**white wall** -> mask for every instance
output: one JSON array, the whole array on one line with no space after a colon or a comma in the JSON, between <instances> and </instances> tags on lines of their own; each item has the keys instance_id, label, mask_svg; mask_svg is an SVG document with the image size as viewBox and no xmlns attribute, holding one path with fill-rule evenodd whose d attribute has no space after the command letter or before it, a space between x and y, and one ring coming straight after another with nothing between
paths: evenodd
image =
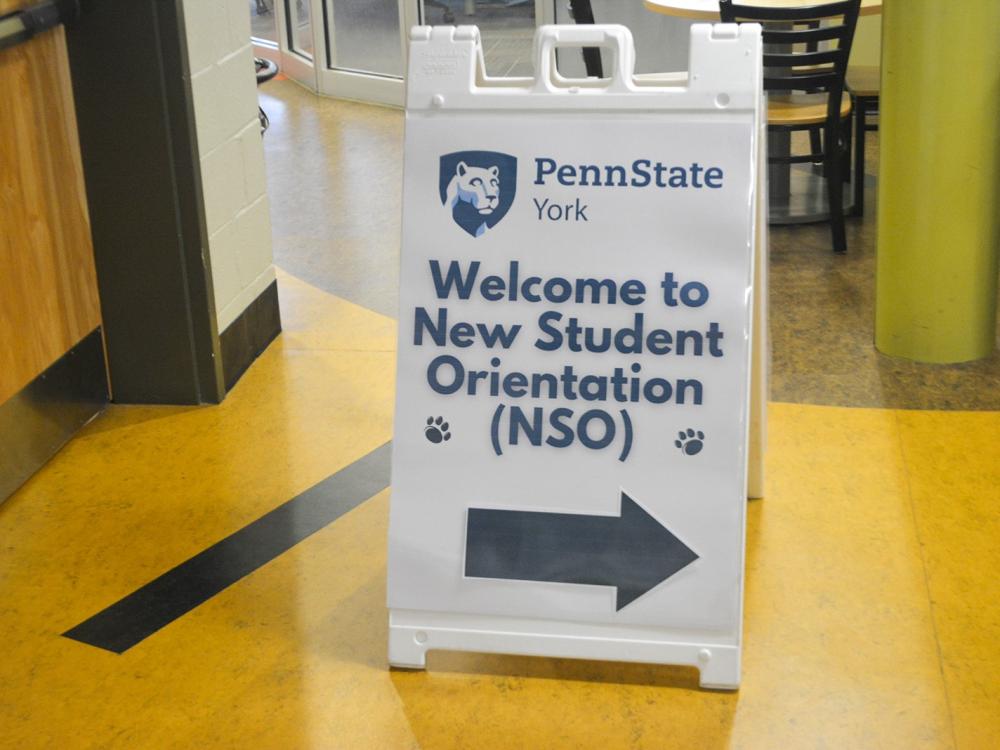
<instances>
[{"instance_id":1,"label":"white wall","mask_svg":"<svg viewBox=\"0 0 1000 750\"><path fill-rule=\"evenodd\" d=\"M209 237L209 250L219 331L223 331L275 278L272 262L272 242L262 143L258 122L256 81L251 49L248 0L183 0L197 135Z\"/></svg>"}]
</instances>

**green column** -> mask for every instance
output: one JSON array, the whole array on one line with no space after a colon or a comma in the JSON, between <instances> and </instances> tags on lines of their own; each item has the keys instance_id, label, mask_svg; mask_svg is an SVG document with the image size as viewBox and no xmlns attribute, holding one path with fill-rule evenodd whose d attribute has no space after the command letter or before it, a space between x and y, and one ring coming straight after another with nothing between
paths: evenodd
<instances>
[{"instance_id":1,"label":"green column","mask_svg":"<svg viewBox=\"0 0 1000 750\"><path fill-rule=\"evenodd\" d=\"M998 260L1000 252L1000 0L885 0L883 10L876 312L876 347L885 354L926 362L947 363L988 357L995 343Z\"/></svg>"}]
</instances>

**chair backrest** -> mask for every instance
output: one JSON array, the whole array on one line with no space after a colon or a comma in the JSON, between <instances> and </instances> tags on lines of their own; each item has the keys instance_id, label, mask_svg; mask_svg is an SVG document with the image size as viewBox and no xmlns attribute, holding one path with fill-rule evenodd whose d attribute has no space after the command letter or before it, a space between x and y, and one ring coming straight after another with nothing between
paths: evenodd
<instances>
[{"instance_id":1,"label":"chair backrest","mask_svg":"<svg viewBox=\"0 0 1000 750\"><path fill-rule=\"evenodd\" d=\"M838 107L860 8L861 0L844 0L807 6L789 7L759 6L735 3L730 0L719 0L721 20L730 23L753 22L762 24L764 79L764 90L784 91L829 92L832 108ZM819 42L828 42L830 49L818 50Z\"/></svg>"}]
</instances>

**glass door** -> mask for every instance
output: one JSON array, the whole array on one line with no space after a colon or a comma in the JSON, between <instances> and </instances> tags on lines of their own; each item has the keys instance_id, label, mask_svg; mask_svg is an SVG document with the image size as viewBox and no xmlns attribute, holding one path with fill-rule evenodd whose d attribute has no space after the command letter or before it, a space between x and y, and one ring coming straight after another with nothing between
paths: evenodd
<instances>
[{"instance_id":1,"label":"glass door","mask_svg":"<svg viewBox=\"0 0 1000 750\"><path fill-rule=\"evenodd\" d=\"M532 41L536 24L553 22L555 14L553 0L313 0L322 2L326 25L326 64L320 74L320 92L328 95L401 106L404 98L404 80L409 30L413 25L477 25L482 33L487 74L497 76L531 76L533 70Z\"/></svg>"},{"instance_id":2,"label":"glass door","mask_svg":"<svg viewBox=\"0 0 1000 750\"><path fill-rule=\"evenodd\" d=\"M249 7L251 22L251 37L255 45L278 49L278 41L276 17L273 0L249 0Z\"/></svg>"},{"instance_id":3,"label":"glass door","mask_svg":"<svg viewBox=\"0 0 1000 750\"><path fill-rule=\"evenodd\" d=\"M409 30L413 25L476 25L481 30L487 76L524 77L533 75L533 37L537 24L573 23L569 0L248 0L255 55L273 60L285 74L313 90L329 96L397 106L404 104L404 82ZM623 23L633 31L637 47L637 72L685 70L689 21L654 15L637 2L618 0L590 0L596 23ZM581 54L575 51L560 55L558 63L562 74L578 78L586 75Z\"/></svg>"},{"instance_id":4,"label":"glass door","mask_svg":"<svg viewBox=\"0 0 1000 750\"><path fill-rule=\"evenodd\" d=\"M317 90L317 78L314 54L317 44L317 34L322 42L322 24L313 24L318 0L248 0L251 20L251 34L255 56L271 60L279 66L280 72L313 90Z\"/></svg>"},{"instance_id":5,"label":"glass door","mask_svg":"<svg viewBox=\"0 0 1000 750\"><path fill-rule=\"evenodd\" d=\"M319 79L321 93L332 96L399 106L403 105L406 40L407 34L403 32L419 22L418 0L321 0L325 21L325 63Z\"/></svg>"},{"instance_id":6,"label":"glass door","mask_svg":"<svg viewBox=\"0 0 1000 750\"><path fill-rule=\"evenodd\" d=\"M533 75L532 42L536 25L556 22L558 0L248 0L255 55L274 61L285 75L320 93L335 97L399 106L404 102L404 81L409 29L416 25L477 25L482 33L486 71L491 76L521 77Z\"/></svg>"}]
</instances>

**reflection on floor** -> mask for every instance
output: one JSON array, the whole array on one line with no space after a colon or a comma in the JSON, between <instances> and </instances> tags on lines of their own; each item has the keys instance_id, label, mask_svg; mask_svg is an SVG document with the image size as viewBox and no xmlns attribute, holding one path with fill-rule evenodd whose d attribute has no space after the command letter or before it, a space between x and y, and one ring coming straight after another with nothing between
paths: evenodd
<instances>
[{"instance_id":1,"label":"reflection on floor","mask_svg":"<svg viewBox=\"0 0 1000 750\"><path fill-rule=\"evenodd\" d=\"M401 165L402 114L396 110L316 97L289 80L279 80L262 86L261 103L272 123L264 139L271 206L275 264L325 290L387 316L397 315Z\"/></svg>"},{"instance_id":2,"label":"reflection on floor","mask_svg":"<svg viewBox=\"0 0 1000 750\"><path fill-rule=\"evenodd\" d=\"M383 491L120 655L65 638L61 634L385 443L391 430L401 114L388 110L316 99L284 81L262 97L274 124L266 139L284 331L218 408L111 407L0 509L0 637L5 647L0 666L0 747L475 748L959 748L970 750L1000 747L1000 523L1000 411L967 411L995 400L995 362L885 377L878 358L862 345L870 294L871 240L868 224L854 228L847 259L829 253L826 227L776 231L772 259L776 392L786 401L836 401L842 407L778 402L770 406L767 497L749 504L744 683L739 693L700 692L693 672L661 667L461 654L431 654L429 672L393 672L386 668L385 547L388 492ZM949 412L856 407L925 397ZM937 388L954 382L953 401L933 401Z\"/></svg>"}]
</instances>

